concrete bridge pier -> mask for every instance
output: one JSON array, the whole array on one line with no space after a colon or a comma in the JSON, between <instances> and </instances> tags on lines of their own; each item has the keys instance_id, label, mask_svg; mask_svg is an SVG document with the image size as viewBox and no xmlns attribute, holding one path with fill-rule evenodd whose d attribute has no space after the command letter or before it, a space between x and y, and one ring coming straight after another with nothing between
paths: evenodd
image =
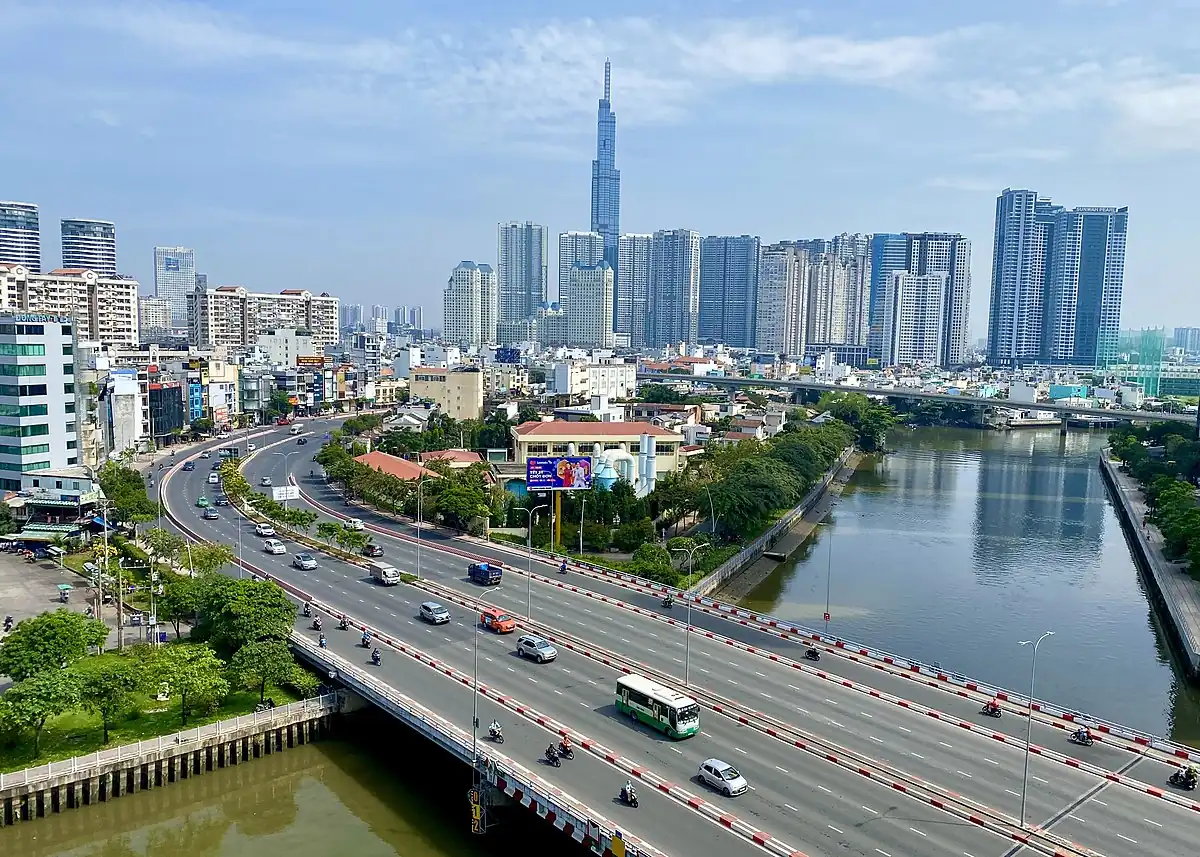
<instances>
[{"instance_id":1,"label":"concrete bridge pier","mask_svg":"<svg viewBox=\"0 0 1200 857\"><path fill-rule=\"evenodd\" d=\"M1068 423L1069 415L1064 412L1061 417L1060 426L1060 435L1065 436L1068 434Z\"/></svg>"}]
</instances>

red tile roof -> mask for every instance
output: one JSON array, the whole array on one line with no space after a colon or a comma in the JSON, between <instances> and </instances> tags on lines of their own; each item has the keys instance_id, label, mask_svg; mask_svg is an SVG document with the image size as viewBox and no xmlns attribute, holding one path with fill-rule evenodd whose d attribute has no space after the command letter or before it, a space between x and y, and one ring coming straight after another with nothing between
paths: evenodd
<instances>
[{"instance_id":1,"label":"red tile roof","mask_svg":"<svg viewBox=\"0 0 1200 857\"><path fill-rule=\"evenodd\" d=\"M575 438L625 436L645 434L664 437L679 437L678 433L666 429L646 422L597 422L554 421L550 422L527 422L516 427L514 431L522 437L541 436L569 436Z\"/></svg>"},{"instance_id":2,"label":"red tile roof","mask_svg":"<svg viewBox=\"0 0 1200 857\"><path fill-rule=\"evenodd\" d=\"M482 462L483 458L478 452L462 449L449 449L443 450L419 453L418 459L423 462L437 460L443 460L449 462L468 464Z\"/></svg>"},{"instance_id":3,"label":"red tile roof","mask_svg":"<svg viewBox=\"0 0 1200 857\"><path fill-rule=\"evenodd\" d=\"M430 476L437 477L438 474L416 463L379 451L373 451L356 457L355 461L364 464L374 470L405 480L417 479L423 476Z\"/></svg>"}]
</instances>

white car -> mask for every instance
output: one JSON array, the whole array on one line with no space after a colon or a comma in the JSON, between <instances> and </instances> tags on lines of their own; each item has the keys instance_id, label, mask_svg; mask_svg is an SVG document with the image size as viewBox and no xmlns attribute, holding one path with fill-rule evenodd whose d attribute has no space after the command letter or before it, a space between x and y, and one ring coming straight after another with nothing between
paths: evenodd
<instances>
[{"instance_id":1,"label":"white car","mask_svg":"<svg viewBox=\"0 0 1200 857\"><path fill-rule=\"evenodd\" d=\"M211 451L203 451L200 455L200 459L209 459L212 455Z\"/></svg>"},{"instance_id":2,"label":"white car","mask_svg":"<svg viewBox=\"0 0 1200 857\"><path fill-rule=\"evenodd\" d=\"M267 476L260 477L260 487L271 487L273 483L271 477Z\"/></svg>"},{"instance_id":3,"label":"white car","mask_svg":"<svg viewBox=\"0 0 1200 857\"><path fill-rule=\"evenodd\" d=\"M517 650L520 655L534 660L541 664L553 660L557 657L557 650L544 638L534 635L524 635L517 640Z\"/></svg>"},{"instance_id":4,"label":"white car","mask_svg":"<svg viewBox=\"0 0 1200 857\"><path fill-rule=\"evenodd\" d=\"M363 521L357 518L348 520L345 525L348 530L357 531L365 531L365 525Z\"/></svg>"},{"instance_id":5,"label":"white car","mask_svg":"<svg viewBox=\"0 0 1200 857\"><path fill-rule=\"evenodd\" d=\"M219 474L215 472L210 473L207 479L208 484L219 484L220 480Z\"/></svg>"},{"instance_id":6,"label":"white car","mask_svg":"<svg viewBox=\"0 0 1200 857\"><path fill-rule=\"evenodd\" d=\"M269 554L278 555L286 554L286 547L283 542L276 539L267 539L263 545L263 550Z\"/></svg>"},{"instance_id":7,"label":"white car","mask_svg":"<svg viewBox=\"0 0 1200 857\"><path fill-rule=\"evenodd\" d=\"M260 523L255 526L255 535L262 537L274 537L276 534L276 529L270 524Z\"/></svg>"},{"instance_id":8,"label":"white car","mask_svg":"<svg viewBox=\"0 0 1200 857\"><path fill-rule=\"evenodd\" d=\"M298 569L303 570L313 570L317 568L317 564L315 560L310 554L304 553L300 553L295 556L293 560L292 565Z\"/></svg>"},{"instance_id":9,"label":"white car","mask_svg":"<svg viewBox=\"0 0 1200 857\"><path fill-rule=\"evenodd\" d=\"M257 447L256 444L251 442L247 444L247 450L250 452L256 451Z\"/></svg>"},{"instance_id":10,"label":"white car","mask_svg":"<svg viewBox=\"0 0 1200 857\"><path fill-rule=\"evenodd\" d=\"M729 797L741 795L748 790L748 784L740 772L730 764L718 759L712 758L706 760L700 765L698 773L699 779L706 785Z\"/></svg>"}]
</instances>

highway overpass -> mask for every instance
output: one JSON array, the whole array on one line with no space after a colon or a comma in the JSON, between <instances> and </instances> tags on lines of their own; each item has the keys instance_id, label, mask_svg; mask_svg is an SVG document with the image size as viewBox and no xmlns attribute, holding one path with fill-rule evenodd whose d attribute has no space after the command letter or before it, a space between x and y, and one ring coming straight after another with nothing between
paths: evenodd
<instances>
[{"instance_id":1,"label":"highway overpass","mask_svg":"<svg viewBox=\"0 0 1200 857\"><path fill-rule=\"evenodd\" d=\"M977 716L983 694L951 681L914 681L911 665L885 664L826 643L820 665L797 663L801 649L770 624L732 616L707 602L694 609L687 642L681 609L665 610L649 587L577 571L562 578L553 565L535 559L530 577L519 553L425 528L422 534L419 570L427 588L374 586L361 568L321 556L315 572L291 570L287 557L266 555L250 526L226 508L216 522L201 521L194 500L208 491L206 470L174 473L161 484L170 511L188 529L241 548L246 561L338 612L368 624L409 651L388 651L383 667L368 674L469 732L473 676L488 690L478 709L482 724L497 716L506 726L505 754L601 817L666 855L760 851L752 835L806 854L1010 854L1020 806L1025 722L1014 705L999 722ZM1178 761L1169 745L1156 752L1118 726L1090 749L1067 745L1061 717L1036 715L1028 794L1029 822L1041 829L1033 844L1057 843L1063 854L1189 853L1196 810L1161 786ZM632 668L681 680L686 658L693 692L704 705L701 734L676 744L634 727L614 713L612 688L620 670ZM512 638L477 634L474 608L484 599L510 611L559 644L559 660L540 666L515 657ZM418 570L413 528L355 507L395 565ZM741 767L754 790L734 800L712 795L694 781L698 763L712 755ZM284 485L285 459L270 452L291 450L295 439L272 429L258 441L266 447L246 464L252 485L265 475ZM339 519L348 511L323 483L307 476L309 455L291 456L305 500L326 519ZM599 748L553 770L537 762L542 750L560 728ZM501 558L510 569L502 586L483 591L463 579L468 556ZM626 773L640 770L647 804L635 812L612 804ZM416 619L416 605L429 597L450 606L455 621L437 628ZM332 653L362 669L365 653L327 623ZM954 814L949 793L971 803L979 823Z\"/></svg>"},{"instance_id":2,"label":"highway overpass","mask_svg":"<svg viewBox=\"0 0 1200 857\"><path fill-rule=\"evenodd\" d=\"M1053 412L1065 417L1073 415L1128 421L1168 421L1200 424L1200 415L1159 413L1154 412L1082 407L1045 402L1033 404L1014 402L1004 399L988 399L965 395L923 392L904 388L881 388L862 386L853 387L802 380L779 380L730 377L676 375L659 373L637 372L638 381L670 383L689 382L693 384L741 388L772 388L861 393L866 395L953 403L981 407L994 407Z\"/></svg>"}]
</instances>

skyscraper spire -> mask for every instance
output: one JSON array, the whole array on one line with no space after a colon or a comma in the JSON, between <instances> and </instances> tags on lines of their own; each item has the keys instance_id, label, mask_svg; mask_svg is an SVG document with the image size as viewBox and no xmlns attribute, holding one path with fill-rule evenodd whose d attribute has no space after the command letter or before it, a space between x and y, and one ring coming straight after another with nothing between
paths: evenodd
<instances>
[{"instance_id":1,"label":"skyscraper spire","mask_svg":"<svg viewBox=\"0 0 1200 857\"><path fill-rule=\"evenodd\" d=\"M603 99L606 103L611 101L611 61L607 58L606 58L604 70L604 92Z\"/></svg>"},{"instance_id":2,"label":"skyscraper spire","mask_svg":"<svg viewBox=\"0 0 1200 857\"><path fill-rule=\"evenodd\" d=\"M617 276L618 262L620 191L620 173L615 164L616 130L616 117L611 108L611 61L606 59L604 70L604 84L603 97L598 103L596 159L592 163L591 202L591 231L603 236L604 258Z\"/></svg>"}]
</instances>

